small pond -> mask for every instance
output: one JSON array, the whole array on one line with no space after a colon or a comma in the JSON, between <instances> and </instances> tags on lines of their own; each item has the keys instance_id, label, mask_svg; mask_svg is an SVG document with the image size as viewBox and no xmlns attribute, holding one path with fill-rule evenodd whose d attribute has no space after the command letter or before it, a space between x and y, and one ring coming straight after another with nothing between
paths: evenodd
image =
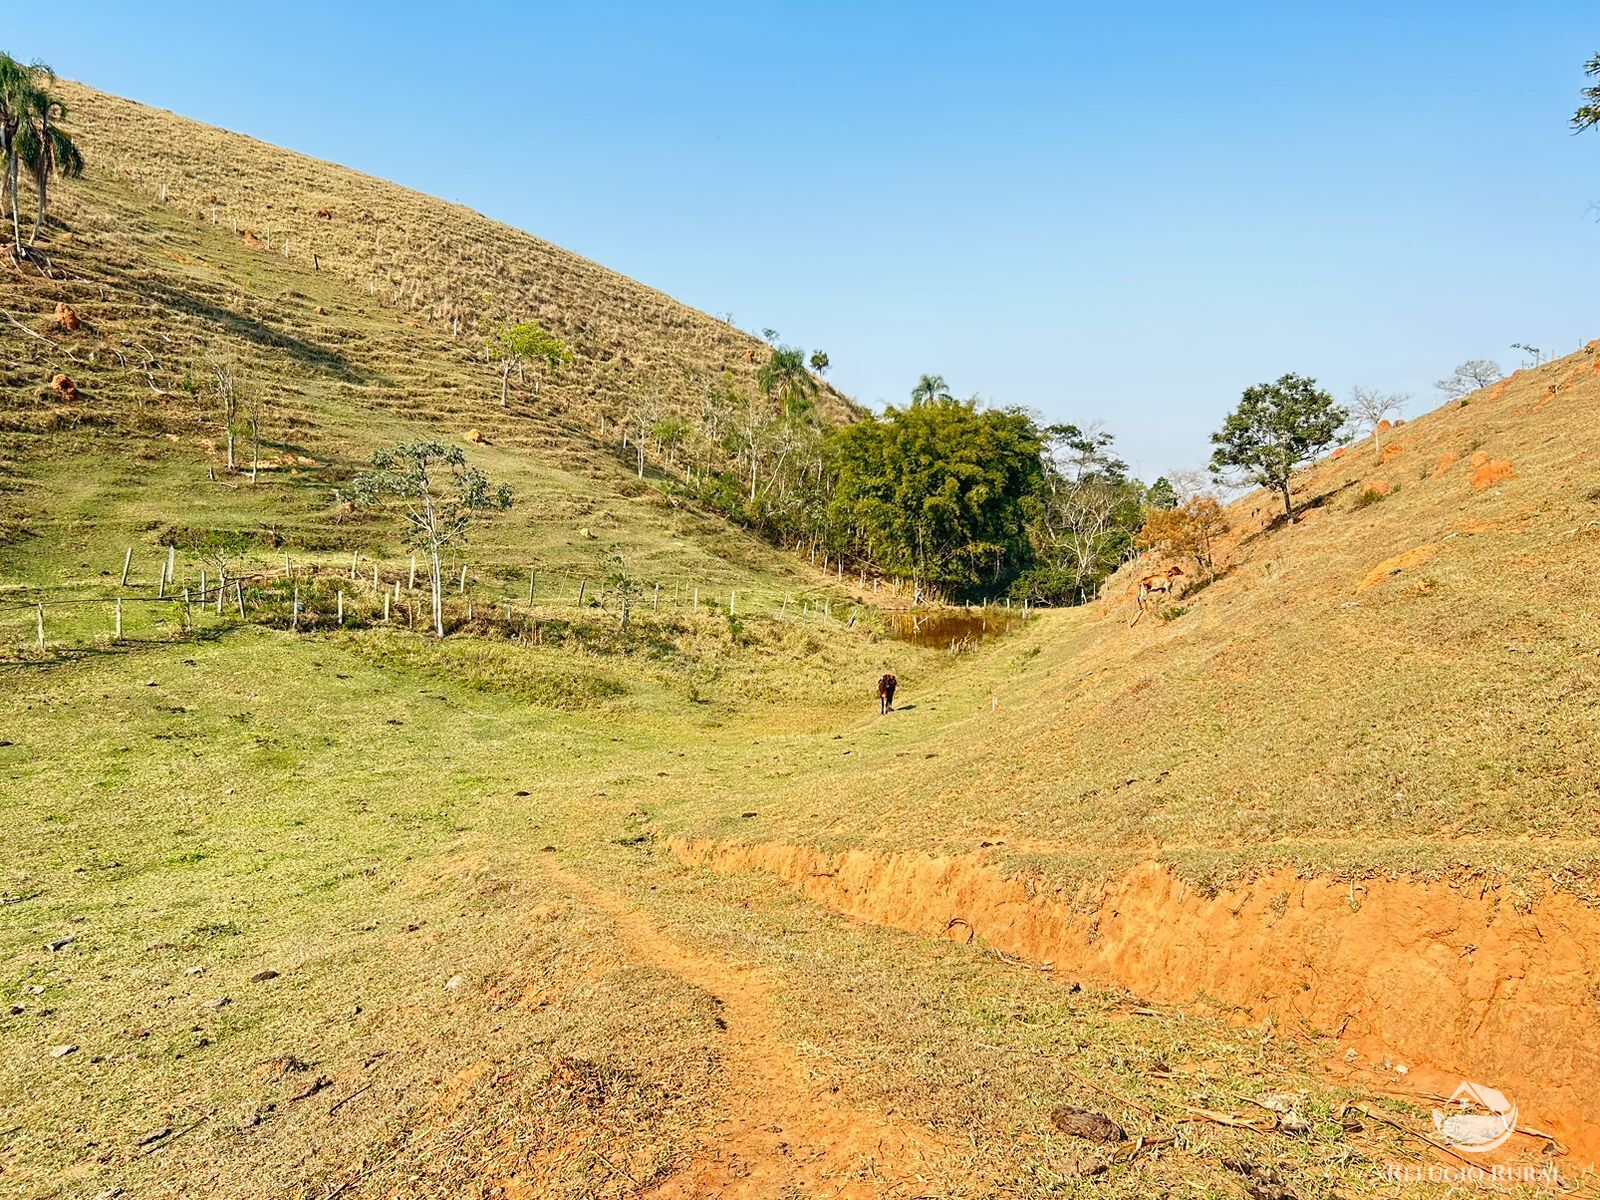
<instances>
[{"instance_id":1,"label":"small pond","mask_svg":"<svg viewBox=\"0 0 1600 1200\"><path fill-rule=\"evenodd\" d=\"M885 624L891 636L914 645L947 649L953 646L972 645L985 640L1002 636L1020 627L1025 619L1019 612L1003 609L953 608L921 611L904 611L885 613Z\"/></svg>"}]
</instances>

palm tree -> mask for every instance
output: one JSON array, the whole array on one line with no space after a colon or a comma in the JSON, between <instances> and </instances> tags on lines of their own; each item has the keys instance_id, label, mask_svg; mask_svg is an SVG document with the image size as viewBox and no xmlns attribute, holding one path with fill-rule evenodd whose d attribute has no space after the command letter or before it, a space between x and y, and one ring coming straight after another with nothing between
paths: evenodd
<instances>
[{"instance_id":1,"label":"palm tree","mask_svg":"<svg viewBox=\"0 0 1600 1200\"><path fill-rule=\"evenodd\" d=\"M926 403L951 401L953 397L949 390L947 382L942 375L923 374L910 393L913 406Z\"/></svg>"},{"instance_id":2,"label":"palm tree","mask_svg":"<svg viewBox=\"0 0 1600 1200\"><path fill-rule=\"evenodd\" d=\"M798 347L780 346L774 348L771 355L758 371L757 383L767 398L779 400L787 414L802 414L818 393L818 384L806 367L804 352Z\"/></svg>"},{"instance_id":3,"label":"palm tree","mask_svg":"<svg viewBox=\"0 0 1600 1200\"><path fill-rule=\"evenodd\" d=\"M59 125L68 116L65 104L41 87L35 89L30 99L31 121L26 118L18 139L19 158L32 172L37 194L36 218L28 246L35 245L45 220L48 203L48 181L53 174L72 179L81 176L84 166L83 156L71 138ZM54 75L47 66L37 68L44 79L53 82Z\"/></svg>"},{"instance_id":4,"label":"palm tree","mask_svg":"<svg viewBox=\"0 0 1600 1200\"><path fill-rule=\"evenodd\" d=\"M0 205L8 203L13 227L14 252L19 258L24 254L21 240L18 189L20 160L18 144L22 129L33 107L32 98L36 90L35 79L37 68L23 65L8 54L0 52L0 168L4 168L0 180Z\"/></svg>"}]
</instances>

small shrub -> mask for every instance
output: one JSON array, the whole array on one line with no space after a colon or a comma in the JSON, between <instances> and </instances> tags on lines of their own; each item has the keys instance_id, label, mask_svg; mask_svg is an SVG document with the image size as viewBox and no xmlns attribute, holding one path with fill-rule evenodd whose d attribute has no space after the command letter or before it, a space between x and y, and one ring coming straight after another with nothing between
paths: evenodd
<instances>
[{"instance_id":1,"label":"small shrub","mask_svg":"<svg viewBox=\"0 0 1600 1200\"><path fill-rule=\"evenodd\" d=\"M1363 509L1384 499L1386 493L1370 487L1365 489L1358 495L1353 504L1353 510Z\"/></svg>"}]
</instances>

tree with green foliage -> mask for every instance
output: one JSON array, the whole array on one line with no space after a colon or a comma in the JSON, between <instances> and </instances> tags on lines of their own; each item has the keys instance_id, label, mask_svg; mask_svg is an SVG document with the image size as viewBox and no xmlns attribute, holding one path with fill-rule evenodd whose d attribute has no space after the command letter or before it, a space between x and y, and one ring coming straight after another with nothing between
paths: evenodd
<instances>
[{"instance_id":1,"label":"tree with green foliage","mask_svg":"<svg viewBox=\"0 0 1600 1200\"><path fill-rule=\"evenodd\" d=\"M1165 476L1161 476L1147 489L1145 503L1148 508L1159 511L1176 509L1180 502L1176 486Z\"/></svg>"},{"instance_id":2,"label":"tree with green foliage","mask_svg":"<svg viewBox=\"0 0 1600 1200\"><path fill-rule=\"evenodd\" d=\"M1288 518L1294 517L1290 480L1294 470L1337 442L1339 431L1349 415L1312 379L1289 373L1270 383L1259 384L1246 389L1236 410L1228 416L1222 429L1212 435L1214 449L1209 468L1216 479L1237 482L1250 481L1280 492Z\"/></svg>"},{"instance_id":3,"label":"tree with green foliage","mask_svg":"<svg viewBox=\"0 0 1600 1200\"><path fill-rule=\"evenodd\" d=\"M573 355L566 345L536 322L511 323L494 327L486 341L489 353L502 362L501 399L502 408L508 405L509 378L513 368L521 372L524 362L539 362L551 371L572 360Z\"/></svg>"},{"instance_id":4,"label":"tree with green foliage","mask_svg":"<svg viewBox=\"0 0 1600 1200\"><path fill-rule=\"evenodd\" d=\"M816 350L810 355L809 363L811 371L818 376L825 375L830 366L829 356L825 351Z\"/></svg>"},{"instance_id":5,"label":"tree with green foliage","mask_svg":"<svg viewBox=\"0 0 1600 1200\"><path fill-rule=\"evenodd\" d=\"M910 398L913 406L926 403L941 403L951 401L953 397L944 376L936 374L923 374L911 391Z\"/></svg>"},{"instance_id":6,"label":"tree with green foliage","mask_svg":"<svg viewBox=\"0 0 1600 1200\"><path fill-rule=\"evenodd\" d=\"M928 584L963 590L1000 579L1026 562L1028 553L1023 500L1039 486L1041 439L1034 422L1023 412L979 409L975 401L928 399L901 410L891 406L881 418L844 426L828 439L826 449L835 477L825 519L835 545L866 564L913 581L918 596Z\"/></svg>"},{"instance_id":7,"label":"tree with green foliage","mask_svg":"<svg viewBox=\"0 0 1600 1200\"><path fill-rule=\"evenodd\" d=\"M1573 116L1571 123L1575 131L1580 132L1600 125L1600 53L1596 53L1584 66L1585 75L1598 81L1594 84L1583 89L1581 93L1584 100Z\"/></svg>"},{"instance_id":8,"label":"tree with green foliage","mask_svg":"<svg viewBox=\"0 0 1600 1200\"><path fill-rule=\"evenodd\" d=\"M60 125L67 117L66 105L50 93L47 86L55 80L54 71L38 63L34 68L38 84L29 98L29 111L18 131L15 150L21 163L31 174L36 189L36 215L28 246L36 245L47 215L49 184L52 177L79 178L84 170L84 159L77 146Z\"/></svg>"},{"instance_id":9,"label":"tree with green foliage","mask_svg":"<svg viewBox=\"0 0 1600 1200\"><path fill-rule=\"evenodd\" d=\"M464 541L473 516L480 511L508 509L514 500L509 485L494 486L480 469L468 466L462 448L427 440L416 440L374 453L371 470L357 475L352 482L355 501L361 507L382 507L391 501L399 504L406 523L406 543L429 557L433 623L436 637L444 637L442 555L447 546Z\"/></svg>"},{"instance_id":10,"label":"tree with green foliage","mask_svg":"<svg viewBox=\"0 0 1600 1200\"><path fill-rule=\"evenodd\" d=\"M758 370L757 383L763 395L779 404L783 413L796 414L814 402L819 390L817 382L807 369L803 350L790 346L777 346Z\"/></svg>"}]
</instances>

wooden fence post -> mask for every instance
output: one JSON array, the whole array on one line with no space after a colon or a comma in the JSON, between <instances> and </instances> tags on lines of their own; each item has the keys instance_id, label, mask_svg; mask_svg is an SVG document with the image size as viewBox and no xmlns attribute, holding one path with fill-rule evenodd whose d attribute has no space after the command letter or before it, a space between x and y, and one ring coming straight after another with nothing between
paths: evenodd
<instances>
[{"instance_id":1,"label":"wooden fence post","mask_svg":"<svg viewBox=\"0 0 1600 1200\"><path fill-rule=\"evenodd\" d=\"M115 599L115 631L114 635L115 641L121 642L123 634L123 618L122 599L120 596Z\"/></svg>"},{"instance_id":2,"label":"wooden fence post","mask_svg":"<svg viewBox=\"0 0 1600 1200\"><path fill-rule=\"evenodd\" d=\"M344 600L342 588L336 593L337 623L342 626L344 619Z\"/></svg>"},{"instance_id":3,"label":"wooden fence post","mask_svg":"<svg viewBox=\"0 0 1600 1200\"><path fill-rule=\"evenodd\" d=\"M45 609L43 603L39 603L36 610L37 624L37 638L39 650L43 653L47 650L45 627Z\"/></svg>"},{"instance_id":4,"label":"wooden fence post","mask_svg":"<svg viewBox=\"0 0 1600 1200\"><path fill-rule=\"evenodd\" d=\"M415 586L416 564L416 556L412 555L410 559L409 574L407 586L408 590L414 590Z\"/></svg>"},{"instance_id":5,"label":"wooden fence post","mask_svg":"<svg viewBox=\"0 0 1600 1200\"><path fill-rule=\"evenodd\" d=\"M241 580L235 580L235 595L238 612L241 620L245 619L246 613Z\"/></svg>"},{"instance_id":6,"label":"wooden fence post","mask_svg":"<svg viewBox=\"0 0 1600 1200\"><path fill-rule=\"evenodd\" d=\"M353 580L357 579L359 551L352 552L352 561L350 573L350 578Z\"/></svg>"},{"instance_id":7,"label":"wooden fence post","mask_svg":"<svg viewBox=\"0 0 1600 1200\"><path fill-rule=\"evenodd\" d=\"M694 589L692 611L698 612L699 589L696 586Z\"/></svg>"},{"instance_id":8,"label":"wooden fence post","mask_svg":"<svg viewBox=\"0 0 1600 1200\"><path fill-rule=\"evenodd\" d=\"M386 624L390 622L391 602L391 594L385 589L384 596L384 612L383 619Z\"/></svg>"},{"instance_id":9,"label":"wooden fence post","mask_svg":"<svg viewBox=\"0 0 1600 1200\"><path fill-rule=\"evenodd\" d=\"M587 580L585 579L580 582L580 586L577 597L576 605L581 608L584 601L584 597L587 585Z\"/></svg>"},{"instance_id":10,"label":"wooden fence post","mask_svg":"<svg viewBox=\"0 0 1600 1200\"><path fill-rule=\"evenodd\" d=\"M130 546L126 548L124 564L121 577L120 586L126 587L128 583L128 579L131 567L132 547Z\"/></svg>"},{"instance_id":11,"label":"wooden fence post","mask_svg":"<svg viewBox=\"0 0 1600 1200\"><path fill-rule=\"evenodd\" d=\"M464 593L467 575L467 568L464 563L461 569L458 587L458 593Z\"/></svg>"},{"instance_id":12,"label":"wooden fence post","mask_svg":"<svg viewBox=\"0 0 1600 1200\"><path fill-rule=\"evenodd\" d=\"M658 581L654 586L653 607L653 611L659 611L659 605L661 585Z\"/></svg>"},{"instance_id":13,"label":"wooden fence post","mask_svg":"<svg viewBox=\"0 0 1600 1200\"><path fill-rule=\"evenodd\" d=\"M298 580L293 583L292 598L292 629L297 630L300 616L300 599L299 595Z\"/></svg>"},{"instance_id":14,"label":"wooden fence post","mask_svg":"<svg viewBox=\"0 0 1600 1200\"><path fill-rule=\"evenodd\" d=\"M199 601L203 605L205 604L208 590L208 578L207 573L203 567L200 573Z\"/></svg>"},{"instance_id":15,"label":"wooden fence post","mask_svg":"<svg viewBox=\"0 0 1600 1200\"><path fill-rule=\"evenodd\" d=\"M729 609L729 615L731 616L735 614L736 597L736 591L730 590Z\"/></svg>"},{"instance_id":16,"label":"wooden fence post","mask_svg":"<svg viewBox=\"0 0 1600 1200\"><path fill-rule=\"evenodd\" d=\"M175 546L169 545L168 552L165 576L165 586L175 586Z\"/></svg>"}]
</instances>

